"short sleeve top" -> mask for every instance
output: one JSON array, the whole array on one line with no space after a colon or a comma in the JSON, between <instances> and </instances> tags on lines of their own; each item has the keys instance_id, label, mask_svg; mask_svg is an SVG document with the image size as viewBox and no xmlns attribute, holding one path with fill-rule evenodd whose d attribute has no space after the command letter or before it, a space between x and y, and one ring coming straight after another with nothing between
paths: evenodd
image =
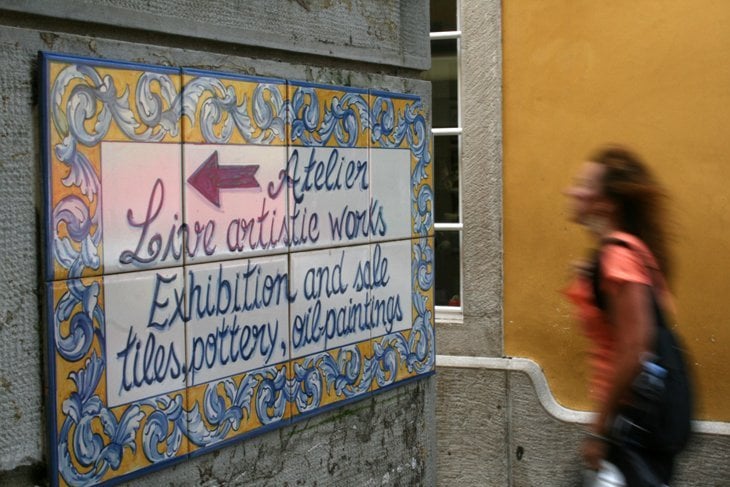
<instances>
[{"instance_id":1,"label":"short sleeve top","mask_svg":"<svg viewBox=\"0 0 730 487\"><path fill-rule=\"evenodd\" d=\"M615 329L604 312L598 308L593 291L593 283L589 276L577 275L566 290L567 297L575 304L577 315L583 331L589 342L588 363L590 370L590 396L596 401L601 402L606 399L615 373L616 342ZM671 306L666 286L655 259L644 243L635 236L622 232L613 232L607 239L616 239L624 241L629 246L613 245L605 245L602 250L601 263L601 290L606 296L616 295L621 285L630 282L652 286L652 274L663 306Z\"/></svg>"}]
</instances>

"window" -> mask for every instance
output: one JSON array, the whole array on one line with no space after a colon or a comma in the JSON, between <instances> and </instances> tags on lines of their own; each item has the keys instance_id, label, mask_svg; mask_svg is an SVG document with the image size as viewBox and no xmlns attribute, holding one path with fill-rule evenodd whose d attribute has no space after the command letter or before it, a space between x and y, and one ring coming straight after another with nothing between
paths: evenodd
<instances>
[{"instance_id":1,"label":"window","mask_svg":"<svg viewBox=\"0 0 730 487\"><path fill-rule=\"evenodd\" d=\"M431 0L431 22L430 35L431 43L432 67L425 77L432 82L433 151L434 171L435 265L436 269L435 300L437 318L446 319L462 317L462 232L463 228L461 206L461 158L460 75L460 45L461 35L458 12L459 0Z\"/></svg>"}]
</instances>

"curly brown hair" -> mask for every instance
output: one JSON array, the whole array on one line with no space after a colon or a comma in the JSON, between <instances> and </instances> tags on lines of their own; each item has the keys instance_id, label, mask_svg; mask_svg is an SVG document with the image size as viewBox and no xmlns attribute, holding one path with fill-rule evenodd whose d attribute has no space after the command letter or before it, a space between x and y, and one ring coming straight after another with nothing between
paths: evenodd
<instances>
[{"instance_id":1,"label":"curly brown hair","mask_svg":"<svg viewBox=\"0 0 730 487\"><path fill-rule=\"evenodd\" d=\"M622 146L612 145L601 148L595 152L589 160L603 165L606 169L602 182L602 190L605 196L617 205L620 229L641 239L653 253L665 276L669 276L671 269L671 259L669 253L669 241L667 214L667 193L654 177L648 167L637 154Z\"/></svg>"}]
</instances>

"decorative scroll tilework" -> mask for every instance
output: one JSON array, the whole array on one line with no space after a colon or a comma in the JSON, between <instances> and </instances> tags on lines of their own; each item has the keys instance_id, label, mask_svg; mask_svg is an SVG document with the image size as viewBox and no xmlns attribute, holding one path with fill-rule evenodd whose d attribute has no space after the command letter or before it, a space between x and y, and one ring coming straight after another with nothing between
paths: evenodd
<instances>
[{"instance_id":1,"label":"decorative scroll tilework","mask_svg":"<svg viewBox=\"0 0 730 487\"><path fill-rule=\"evenodd\" d=\"M433 236L433 193L432 189L433 171L431 156L430 128L427 123L426 115L420 98L412 96L370 90L370 101L372 126L371 131L371 159L374 164L382 165L393 164L394 152L398 153L398 149L407 149L410 153L410 166L412 237Z\"/></svg>"},{"instance_id":2,"label":"decorative scroll tilework","mask_svg":"<svg viewBox=\"0 0 730 487\"><path fill-rule=\"evenodd\" d=\"M101 193L101 149L104 142L170 143L179 144L180 90L179 70L69 58L66 62L52 62L50 57L45 67L43 93L45 101L43 121L46 186L46 220L49 249L47 253L46 278L52 280L102 274L102 239L103 229L99 204ZM152 264L171 265L169 254L167 259L159 259Z\"/></svg>"},{"instance_id":3,"label":"decorative scroll tilework","mask_svg":"<svg viewBox=\"0 0 730 487\"><path fill-rule=\"evenodd\" d=\"M290 240L290 223L287 218L287 190L281 189L283 177L287 170L286 123L288 110L286 84L283 80L243 77L184 69L182 78L184 83L183 112L183 169L185 200L185 221L196 241L186 253L186 263L214 261L275 252L286 253Z\"/></svg>"},{"instance_id":4,"label":"decorative scroll tilework","mask_svg":"<svg viewBox=\"0 0 730 487\"><path fill-rule=\"evenodd\" d=\"M433 321L434 314L433 295L433 236L410 240L410 245L412 254L411 269L412 324L409 328L373 338L372 343L374 355L373 359L377 364L376 380L372 385L374 391L397 382L433 371L435 366L435 339ZM402 252L400 242L392 249L388 249L393 253Z\"/></svg>"}]
</instances>

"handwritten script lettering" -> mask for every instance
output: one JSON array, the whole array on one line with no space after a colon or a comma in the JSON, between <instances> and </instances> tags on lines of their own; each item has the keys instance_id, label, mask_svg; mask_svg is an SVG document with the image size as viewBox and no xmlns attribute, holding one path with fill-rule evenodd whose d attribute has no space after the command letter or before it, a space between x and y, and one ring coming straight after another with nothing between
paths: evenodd
<instances>
[{"instance_id":1,"label":"handwritten script lettering","mask_svg":"<svg viewBox=\"0 0 730 487\"><path fill-rule=\"evenodd\" d=\"M109 367L118 367L120 397L136 389L185 380L187 373L196 384L285 360L325 350L366 340L373 334L387 334L403 328L406 317L410 317L411 298L401 289L390 289L392 265L379 243L368 247L367 257L363 257L362 246L346 247L298 272L296 283L291 282L286 265L273 271L253 259L201 269L186 267L184 273L155 272L145 316L133 322L111 347L115 347ZM370 167L364 149L312 148L293 147L284 168L262 185L266 191L247 195L247 205L226 207L224 198L215 217L181 222L178 200L166 200L165 182L155 178L141 208L127 209L125 223L131 237L117 258L121 264L142 268L225 252L231 254L333 242L358 242L371 237L388 237L387 209L370 191ZM200 195L191 191L187 204ZM186 343L180 343L179 335L185 337ZM404 263L397 262L398 273Z\"/></svg>"},{"instance_id":2,"label":"handwritten script lettering","mask_svg":"<svg viewBox=\"0 0 730 487\"><path fill-rule=\"evenodd\" d=\"M136 220L132 209L127 210L127 222L130 227L140 229L137 244L134 250L123 250L119 257L119 262L123 264L149 264L159 262L176 261L180 259L183 251L183 242L187 241L187 252L189 256L196 255L199 249L206 255L212 255L215 251L215 247L212 243L212 239L215 228L214 222L210 221L205 224L193 223L194 233L190 234L188 224L178 224L179 215L174 213L174 221L166 235L151 230L162 210L165 203L165 193L163 181L158 178L155 182L151 191L144 219Z\"/></svg>"},{"instance_id":3,"label":"handwritten script lettering","mask_svg":"<svg viewBox=\"0 0 730 487\"><path fill-rule=\"evenodd\" d=\"M306 308L293 316L291 332L292 346L295 352L306 347L313 347L326 351L334 339L338 343L359 333L369 336L369 331L384 329L386 333L391 333L394 325L401 322L404 318L403 308L406 298L397 293L376 296L366 291L386 287L390 280L388 268L389 260L383 253L381 247L378 243L374 248L372 260L368 258L357 262L352 267L345 269L343 265L346 250L341 251L339 258L334 264L316 266L306 271L302 284L302 297L311 304ZM344 303L333 298L344 294L351 285L353 292Z\"/></svg>"}]
</instances>

